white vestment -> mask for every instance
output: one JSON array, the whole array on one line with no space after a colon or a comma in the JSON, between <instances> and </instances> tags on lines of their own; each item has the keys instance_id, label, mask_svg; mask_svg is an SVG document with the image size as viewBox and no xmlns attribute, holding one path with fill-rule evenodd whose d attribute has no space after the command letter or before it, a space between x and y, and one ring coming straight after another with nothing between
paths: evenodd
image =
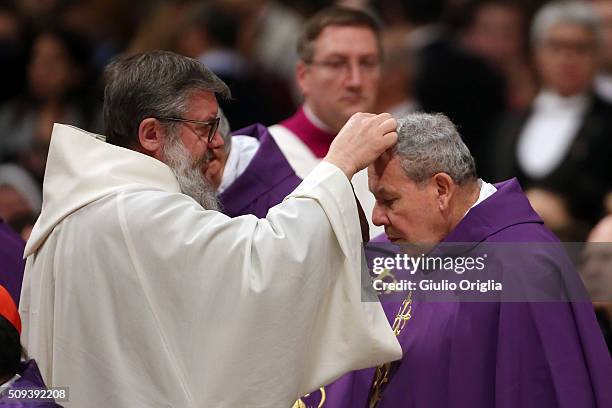
<instances>
[{"instance_id":1,"label":"white vestment","mask_svg":"<svg viewBox=\"0 0 612 408\"><path fill-rule=\"evenodd\" d=\"M268 129L278 146L298 177L305 179L321 161L299 137L283 125L278 124L269 127ZM363 169L354 175L351 181L354 188L355 194L362 206L368 221L370 238L373 238L385 232L383 226L375 226L372 221L372 214L375 203L374 195L370 191L368 187L368 182L367 169Z\"/></svg>"},{"instance_id":2,"label":"white vestment","mask_svg":"<svg viewBox=\"0 0 612 408\"><path fill-rule=\"evenodd\" d=\"M339 168L322 162L284 202L271 209L264 220L249 215L231 219L218 212L206 210L181 192L172 171L162 162L134 151L110 145L77 128L55 124L44 181L42 213L26 246L27 261L20 306L23 327L22 340L30 355L37 359L47 386L69 386L69 407L131 408L290 407L296 399L347 372L401 358L401 351L379 303L361 302L360 262L361 238L356 206L349 182Z\"/></svg>"}]
</instances>

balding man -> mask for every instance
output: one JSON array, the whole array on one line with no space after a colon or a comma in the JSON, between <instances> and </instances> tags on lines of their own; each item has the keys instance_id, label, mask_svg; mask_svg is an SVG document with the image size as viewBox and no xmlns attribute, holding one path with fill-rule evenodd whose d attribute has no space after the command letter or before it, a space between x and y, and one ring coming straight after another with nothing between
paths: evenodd
<instances>
[{"instance_id":1,"label":"balding man","mask_svg":"<svg viewBox=\"0 0 612 408\"><path fill-rule=\"evenodd\" d=\"M388 240L405 247L426 245L432 251L457 258L474 257L480 252L489 253L484 269L475 273L480 280L503 277L502 297L485 301L477 294L462 292L459 297L454 290L439 300L432 301L422 287L397 291L393 298L383 298L383 305L404 352L403 359L345 376L325 389L326 408L368 407L373 408L472 408L511 407L534 408L559 406L606 407L612 404L612 363L598 328L590 303L577 298L569 302L562 295L574 281L581 288L578 276L566 255L555 248L558 241L531 207L515 178L493 185L478 177L473 157L452 122L445 115L412 114L398 120L398 144L388 153L383 155L368 168L370 187L376 198L373 221L384 226ZM429 271L421 266L416 273L424 280L454 279L454 271ZM314 393L306 405L315 405L322 394ZM466 272L460 277L474 283L477 279ZM521 284L513 289L512 278L518 278ZM558 275L564 279L563 285L556 285ZM517 288L528 289L526 297Z\"/></svg>"}]
</instances>

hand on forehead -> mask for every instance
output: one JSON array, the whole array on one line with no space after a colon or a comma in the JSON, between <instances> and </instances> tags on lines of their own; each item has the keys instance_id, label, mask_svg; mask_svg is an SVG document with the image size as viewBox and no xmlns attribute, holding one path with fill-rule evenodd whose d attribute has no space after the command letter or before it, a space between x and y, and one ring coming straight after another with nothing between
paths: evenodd
<instances>
[{"instance_id":1,"label":"hand on forehead","mask_svg":"<svg viewBox=\"0 0 612 408\"><path fill-rule=\"evenodd\" d=\"M391 161L396 157L394 153L394 145L392 147L386 150L369 166L368 170L368 174L380 176Z\"/></svg>"}]
</instances>

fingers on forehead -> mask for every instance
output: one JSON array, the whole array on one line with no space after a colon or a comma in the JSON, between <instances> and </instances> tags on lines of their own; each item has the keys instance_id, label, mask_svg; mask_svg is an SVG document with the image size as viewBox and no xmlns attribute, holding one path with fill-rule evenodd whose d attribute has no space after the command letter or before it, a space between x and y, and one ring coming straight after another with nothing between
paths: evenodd
<instances>
[{"instance_id":1,"label":"fingers on forehead","mask_svg":"<svg viewBox=\"0 0 612 408\"><path fill-rule=\"evenodd\" d=\"M385 132L391 132L396 130L397 128L397 122L393 117L389 117L381 123L380 126Z\"/></svg>"},{"instance_id":2,"label":"fingers on forehead","mask_svg":"<svg viewBox=\"0 0 612 408\"><path fill-rule=\"evenodd\" d=\"M382 114L375 115L371 120L371 121L376 123L379 125L389 120L394 120L392 116L388 113L380 113Z\"/></svg>"}]
</instances>

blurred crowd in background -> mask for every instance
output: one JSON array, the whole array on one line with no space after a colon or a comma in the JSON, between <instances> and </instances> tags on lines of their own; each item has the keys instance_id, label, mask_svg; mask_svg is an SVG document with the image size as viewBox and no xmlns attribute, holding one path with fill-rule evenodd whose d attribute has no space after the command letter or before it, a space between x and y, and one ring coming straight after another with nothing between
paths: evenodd
<instances>
[{"instance_id":1,"label":"blurred crowd in background","mask_svg":"<svg viewBox=\"0 0 612 408\"><path fill-rule=\"evenodd\" d=\"M102 118L103 68L113 57L162 48L201 60L231 87L233 100L220 102L233 131L256 122L271 125L290 116L301 103L295 81L296 45L304 20L320 9L334 3L367 8L380 17L384 30L376 111L389 111L398 117L417 110L445 112L457 125L476 159L479 175L491 183L518 176L536 210L563 241L585 241L591 228L612 209L612 0L587 0L569 16L535 15L547 2L540 0L390 0L368 1L281 0L0 0L0 217L26 239L42 205L41 187L52 126L56 122L70 124L98 134L105 130Z\"/></svg>"}]
</instances>

